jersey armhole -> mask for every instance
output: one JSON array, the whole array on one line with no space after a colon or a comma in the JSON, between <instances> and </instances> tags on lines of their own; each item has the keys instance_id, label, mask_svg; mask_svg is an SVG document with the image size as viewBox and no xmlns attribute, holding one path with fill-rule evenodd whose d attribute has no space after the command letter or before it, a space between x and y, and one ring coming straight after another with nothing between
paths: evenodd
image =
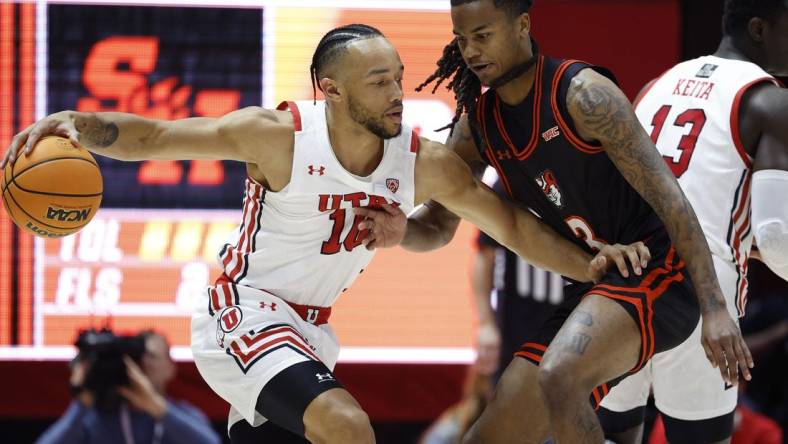
<instances>
[{"instance_id":1,"label":"jersey armhole","mask_svg":"<svg viewBox=\"0 0 788 444\"><path fill-rule=\"evenodd\" d=\"M294 125L294 131L298 132L302 131L302 125L300 112L298 108L296 103L292 101L283 101L278 105L276 109L280 111L286 111L288 110L292 113Z\"/></svg>"},{"instance_id":2,"label":"jersey armhole","mask_svg":"<svg viewBox=\"0 0 788 444\"><path fill-rule=\"evenodd\" d=\"M753 160L746 150L742 141L739 125L739 121L741 101L745 93L755 86L760 84L770 82L781 88L782 85L779 81L771 77L761 77L748 83L739 89L734 98L730 113L730 125L732 138L737 151L747 168L751 168Z\"/></svg>"},{"instance_id":3,"label":"jersey armhole","mask_svg":"<svg viewBox=\"0 0 788 444\"><path fill-rule=\"evenodd\" d=\"M604 151L604 147L599 143L589 143L582 139L577 132L566 103L566 100L571 80L581 71L585 69L593 69L600 74L611 79L617 85L617 81L609 70L591 65L585 63L577 60L566 60L559 66L555 75L551 89L551 104L556 121L560 129L570 143L577 149L585 153L594 154ZM571 67L573 72L569 75L566 75Z\"/></svg>"}]
</instances>

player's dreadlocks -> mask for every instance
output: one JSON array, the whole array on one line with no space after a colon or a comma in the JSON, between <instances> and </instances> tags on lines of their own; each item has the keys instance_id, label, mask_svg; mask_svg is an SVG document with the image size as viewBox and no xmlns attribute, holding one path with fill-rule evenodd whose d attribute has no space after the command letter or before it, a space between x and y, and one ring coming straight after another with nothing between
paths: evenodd
<instances>
[{"instance_id":1,"label":"player's dreadlocks","mask_svg":"<svg viewBox=\"0 0 788 444\"><path fill-rule=\"evenodd\" d=\"M452 122L437 131L448 129L453 130L462 114L467 113L470 117L475 113L476 105L481 92L481 83L463 60L457 39L453 39L444 49L442 57L437 62L438 69L416 88L416 91L420 91L434 81L433 94L441 84L448 79L449 81L445 88L454 92L457 105ZM493 0L494 6L499 9L503 9L511 16L518 16L528 11L532 5L533 0ZM526 71L536 59L537 47L533 40L534 50L534 56L530 62L520 66L516 72L508 73L520 75ZM451 6L456 6L477 1L479 0L451 0ZM469 118L472 125L474 120Z\"/></svg>"},{"instance_id":2,"label":"player's dreadlocks","mask_svg":"<svg viewBox=\"0 0 788 444\"><path fill-rule=\"evenodd\" d=\"M351 41L376 37L382 37L384 35L377 29L368 25L358 24L352 24L333 29L323 36L314 53L310 67L310 72L313 89L313 93L316 101L316 92L318 88L322 91L319 82L320 77L325 67L335 60L337 56L347 51L347 44Z\"/></svg>"}]
</instances>

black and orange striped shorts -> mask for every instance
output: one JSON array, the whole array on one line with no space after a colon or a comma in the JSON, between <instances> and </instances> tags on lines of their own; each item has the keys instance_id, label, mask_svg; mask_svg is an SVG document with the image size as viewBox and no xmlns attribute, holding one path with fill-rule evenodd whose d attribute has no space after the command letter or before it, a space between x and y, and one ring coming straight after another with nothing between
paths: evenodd
<instances>
[{"instance_id":1,"label":"black and orange striped shorts","mask_svg":"<svg viewBox=\"0 0 788 444\"><path fill-rule=\"evenodd\" d=\"M632 274L626 279L616 270L607 273L598 284L573 284L565 287L565 300L543 324L535 334L524 343L515 355L538 365L551 342L567 319L585 296L592 294L602 295L614 300L624 308L638 325L641 336L641 348L638 364L627 373L595 389L590 396L595 409L611 388L627 376L640 370L654 354L671 349L682 343L693 332L700 318L700 312L694 289L684 266L684 261L679 257L666 234L661 234L646 243L653 257L641 276Z\"/></svg>"}]
</instances>

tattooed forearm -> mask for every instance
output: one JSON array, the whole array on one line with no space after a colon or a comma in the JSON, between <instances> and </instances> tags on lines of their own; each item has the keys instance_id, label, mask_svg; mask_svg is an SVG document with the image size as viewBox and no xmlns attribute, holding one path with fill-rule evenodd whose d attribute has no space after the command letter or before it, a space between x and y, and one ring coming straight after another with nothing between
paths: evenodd
<instances>
[{"instance_id":1,"label":"tattooed forearm","mask_svg":"<svg viewBox=\"0 0 788 444\"><path fill-rule=\"evenodd\" d=\"M75 126L80 135L79 142L90 148L105 148L110 146L118 139L119 133L119 128L113 121L105 121L94 114L89 114L84 118L76 119Z\"/></svg>"},{"instance_id":2,"label":"tattooed forearm","mask_svg":"<svg viewBox=\"0 0 788 444\"><path fill-rule=\"evenodd\" d=\"M640 124L626 97L612 83L578 75L572 82L567 97L569 109L582 136L600 141L609 157L625 178L652 207L663 222L679 254L686 260L689 273L693 280L701 308L704 312L724 307L725 303L717 280L708 246L695 213L663 159Z\"/></svg>"}]
</instances>

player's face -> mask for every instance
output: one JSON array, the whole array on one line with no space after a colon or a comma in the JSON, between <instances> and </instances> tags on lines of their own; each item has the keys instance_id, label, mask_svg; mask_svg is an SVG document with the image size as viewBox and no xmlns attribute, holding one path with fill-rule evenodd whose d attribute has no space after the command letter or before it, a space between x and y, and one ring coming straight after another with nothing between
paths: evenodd
<instances>
[{"instance_id":1,"label":"player's face","mask_svg":"<svg viewBox=\"0 0 788 444\"><path fill-rule=\"evenodd\" d=\"M768 65L766 69L770 74L783 77L788 76L788 5L785 5L781 14L775 20L768 22L768 32L763 36L765 37L763 43L767 58Z\"/></svg>"},{"instance_id":2,"label":"player's face","mask_svg":"<svg viewBox=\"0 0 788 444\"><path fill-rule=\"evenodd\" d=\"M531 55L525 48L523 41L528 39L529 30L523 27L523 16L511 17L506 10L496 8L492 0L480 0L451 7L451 14L454 33L457 39L464 60L483 85L488 86L517 65L529 59Z\"/></svg>"},{"instance_id":3,"label":"player's face","mask_svg":"<svg viewBox=\"0 0 788 444\"><path fill-rule=\"evenodd\" d=\"M347 106L351 118L374 134L383 139L388 139L398 136L402 130L403 95L402 82L404 68L396 49L384 38L372 38L353 42L348 47L349 53L342 62L348 71L343 83L347 93Z\"/></svg>"}]
</instances>

